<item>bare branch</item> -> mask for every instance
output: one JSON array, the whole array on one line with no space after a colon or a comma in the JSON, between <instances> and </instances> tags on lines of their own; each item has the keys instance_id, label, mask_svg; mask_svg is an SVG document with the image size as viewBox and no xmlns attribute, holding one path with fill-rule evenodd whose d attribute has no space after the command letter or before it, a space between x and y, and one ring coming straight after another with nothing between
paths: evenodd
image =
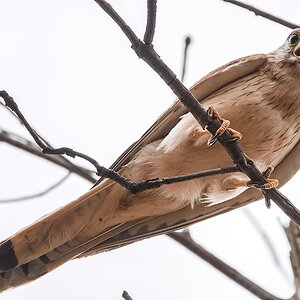
<instances>
[{"instance_id":1,"label":"bare branch","mask_svg":"<svg viewBox=\"0 0 300 300\"><path fill-rule=\"evenodd\" d=\"M210 170L196 173L179 176L170 177L159 179L160 178L150 179L137 183L133 182L122 176L112 169L108 169L100 165L96 160L91 157L87 155L69 148L65 147L55 149L47 147L42 150L46 154L60 154L60 155L64 154L71 157L79 157L89 162L94 165L97 170L98 175L104 178L108 178L118 183L133 193L136 194L146 190L159 188L163 185L176 183L195 179L215 175L235 172L239 172L239 168L235 166L231 167L215 169Z\"/></svg>"},{"instance_id":2,"label":"bare branch","mask_svg":"<svg viewBox=\"0 0 300 300\"><path fill-rule=\"evenodd\" d=\"M93 184L96 180L92 175L93 172L84 168L78 166L74 164L62 156L51 156L43 154L40 150L35 144L28 140L15 134L0 129L0 141L4 142L10 145L25 151L29 153L49 161L68 170L73 173L74 173L91 182Z\"/></svg>"},{"instance_id":3,"label":"bare branch","mask_svg":"<svg viewBox=\"0 0 300 300\"><path fill-rule=\"evenodd\" d=\"M5 102L5 105L11 109L14 113L16 113L19 118L26 128L30 134L34 139L38 146L39 146L43 149L44 147L45 149L47 145L44 144L40 138L33 128L32 128L23 115L19 109L17 104L15 102L12 97L10 97L8 93L5 91L0 91L0 97L2 97Z\"/></svg>"},{"instance_id":4,"label":"bare branch","mask_svg":"<svg viewBox=\"0 0 300 300\"><path fill-rule=\"evenodd\" d=\"M163 185L177 183L192 180L201 178L211 176L222 174L237 172L239 172L239 168L235 166L233 167L229 167L213 169L206 171L198 172L185 175L170 177L168 177L160 179L147 180L139 183L136 183L136 188L139 192L150 189L154 188L158 188L162 186Z\"/></svg>"},{"instance_id":5,"label":"bare branch","mask_svg":"<svg viewBox=\"0 0 300 300\"><path fill-rule=\"evenodd\" d=\"M271 294L265 290L233 268L218 258L193 240L188 232L189 231L185 231L181 233L170 233L167 235L198 256L207 262L218 270L237 283L256 296L261 299L266 300L283 300Z\"/></svg>"},{"instance_id":6,"label":"bare branch","mask_svg":"<svg viewBox=\"0 0 300 300\"><path fill-rule=\"evenodd\" d=\"M147 44L152 44L155 31L156 19L157 1L158 0L147 0L147 21L146 30L144 36L144 43Z\"/></svg>"},{"instance_id":7,"label":"bare branch","mask_svg":"<svg viewBox=\"0 0 300 300\"><path fill-rule=\"evenodd\" d=\"M31 200L35 198L38 198L47 194L56 188L69 178L69 176L73 173L69 172L66 175L57 182L52 185L48 187L44 190L40 192L35 193L30 195L18 197L10 199L0 199L0 204L8 203L23 202L21 201Z\"/></svg>"},{"instance_id":8,"label":"bare branch","mask_svg":"<svg viewBox=\"0 0 300 300\"><path fill-rule=\"evenodd\" d=\"M221 124L221 123L218 119L210 117L206 110L191 93L176 77L174 73L161 59L154 49L152 44L148 45L144 44L135 34L131 29L112 7L112 6L103 0L94 0L116 23L128 38L132 44L132 49L137 53L138 57L143 59L165 82L191 113L202 127L206 129L214 136ZM257 168L252 160L248 157L247 157L237 141L233 137L227 129L218 139L239 169L250 178L252 182L256 182L262 185L268 182L263 175ZM264 191L268 198L272 199L286 214L298 224L300 225L300 211L284 196L276 189L272 189Z\"/></svg>"},{"instance_id":9,"label":"bare branch","mask_svg":"<svg viewBox=\"0 0 300 300\"><path fill-rule=\"evenodd\" d=\"M277 23L289 28L293 29L298 28L300 27L298 24L292 23L283 19L266 12L255 7L235 0L222 0L225 2L232 3L230 4L236 5L243 8L248 10L254 12L255 15L260 16Z\"/></svg>"},{"instance_id":10,"label":"bare branch","mask_svg":"<svg viewBox=\"0 0 300 300\"><path fill-rule=\"evenodd\" d=\"M183 59L182 68L181 81L184 82L184 79L186 70L187 56L187 52L189 48L189 46L191 42L191 39L188 35L185 39L185 43Z\"/></svg>"},{"instance_id":11,"label":"bare branch","mask_svg":"<svg viewBox=\"0 0 300 300\"><path fill-rule=\"evenodd\" d=\"M195 179L215 175L236 172L240 171L237 166L214 169L202 172L190 174L179 176L169 177L161 179L149 179L138 183L132 182L111 169L108 169L102 166L93 158L87 155L67 147L63 147L54 149L46 144L46 142L40 138L36 132L31 126L19 109L17 105L11 96L10 97L6 91L1 91L0 95L4 100L7 106L11 108L17 115L25 125L30 134L41 148L43 154L56 155L66 155L73 158L79 157L91 163L96 169L98 175L104 178L108 178L118 183L122 186L129 190L133 193L139 193L146 190L158 188L166 184L171 184Z\"/></svg>"},{"instance_id":12,"label":"bare branch","mask_svg":"<svg viewBox=\"0 0 300 300\"><path fill-rule=\"evenodd\" d=\"M1 106L7 110L17 121L23 125L21 121L16 114L17 113L15 113L10 109L3 103L0 101L0 106Z\"/></svg>"}]
</instances>

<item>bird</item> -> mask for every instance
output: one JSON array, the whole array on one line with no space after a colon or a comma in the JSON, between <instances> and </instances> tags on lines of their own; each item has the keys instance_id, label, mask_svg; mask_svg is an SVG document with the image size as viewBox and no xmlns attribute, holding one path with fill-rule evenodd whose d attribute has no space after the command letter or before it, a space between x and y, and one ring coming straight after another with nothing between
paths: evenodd
<instances>
[{"instance_id":1,"label":"bird","mask_svg":"<svg viewBox=\"0 0 300 300\"><path fill-rule=\"evenodd\" d=\"M46 274L72 259L88 256L117 248L150 237L179 229L261 198L261 193L256 189L249 187L249 178L241 172L226 173L168 185L134 194L114 181L103 178L90 190L75 200L38 220L0 243L0 292L16 287L36 279ZM262 173L270 164L274 166L273 177L278 179L281 185L288 181L299 169L300 140L300 28L292 31L283 45L269 54L257 54L235 60L213 71L192 86L190 90L197 100L207 108L226 125L224 130L230 125L223 120L230 120L232 131L237 138L241 138L239 142L247 155L251 158ZM138 141L128 148L115 162L111 168L133 182L181 175L229 166L233 164L230 158L219 143L208 147L211 136L207 130L202 128L180 101L176 100L157 120ZM276 180L269 180L270 185L264 188L271 188L277 185Z\"/></svg>"}]
</instances>

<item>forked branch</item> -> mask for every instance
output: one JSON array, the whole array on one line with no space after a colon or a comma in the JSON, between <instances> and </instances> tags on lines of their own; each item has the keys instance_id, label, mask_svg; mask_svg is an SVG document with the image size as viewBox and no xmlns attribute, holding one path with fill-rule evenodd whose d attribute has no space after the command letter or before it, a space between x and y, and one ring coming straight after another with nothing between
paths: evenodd
<instances>
[{"instance_id":1,"label":"forked branch","mask_svg":"<svg viewBox=\"0 0 300 300\"><path fill-rule=\"evenodd\" d=\"M11 109L19 118L38 145L42 149L42 153L52 155L66 155L73 158L79 157L91 163L96 169L98 175L104 178L108 178L118 183L130 191L135 194L150 189L160 188L163 185L176 183L220 174L231 173L240 171L237 166L214 169L206 171L184 175L171 177L151 179L136 183L131 181L120 175L112 169L108 169L102 166L93 158L83 153L79 152L67 147L55 148L50 147L46 142L42 140L26 119L11 96L5 91L0 91L0 97L5 101L5 105Z\"/></svg>"},{"instance_id":2,"label":"forked branch","mask_svg":"<svg viewBox=\"0 0 300 300\"><path fill-rule=\"evenodd\" d=\"M55 156L51 156L43 154L40 149L32 142L16 134L0 129L0 142L4 142L10 145L29 153L46 160L59 166L91 182L91 183L95 183L96 179L93 175L94 172L74 164L64 157L59 155Z\"/></svg>"}]
</instances>

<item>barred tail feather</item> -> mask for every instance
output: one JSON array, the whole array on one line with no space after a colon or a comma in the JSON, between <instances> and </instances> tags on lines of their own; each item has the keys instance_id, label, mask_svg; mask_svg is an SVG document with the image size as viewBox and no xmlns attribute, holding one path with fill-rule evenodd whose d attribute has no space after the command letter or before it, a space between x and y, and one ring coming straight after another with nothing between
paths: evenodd
<instances>
[{"instance_id":1,"label":"barred tail feather","mask_svg":"<svg viewBox=\"0 0 300 300\"><path fill-rule=\"evenodd\" d=\"M67 242L60 246L50 251L46 254L40 256L24 264L0 273L0 292L12 288L22 285L36 279L60 266L69 260L76 257L82 253L109 239L113 235L118 234L124 230L124 224L120 224L115 226L112 228L85 242L79 241L75 239ZM127 229L138 224L137 220L132 222L126 223L126 229ZM2 244L6 243L9 244L9 239Z\"/></svg>"},{"instance_id":2,"label":"barred tail feather","mask_svg":"<svg viewBox=\"0 0 300 300\"><path fill-rule=\"evenodd\" d=\"M68 260L73 258L99 243L100 239L94 242L96 236L104 236L98 232L106 232L108 227L112 227L110 223L111 217L119 203L126 191L118 185L107 181L104 182L78 199L53 213L45 217L14 235L0 244L0 291L15 287L35 279L50 271ZM97 226L93 226L96 220L98 221Z\"/></svg>"}]
</instances>

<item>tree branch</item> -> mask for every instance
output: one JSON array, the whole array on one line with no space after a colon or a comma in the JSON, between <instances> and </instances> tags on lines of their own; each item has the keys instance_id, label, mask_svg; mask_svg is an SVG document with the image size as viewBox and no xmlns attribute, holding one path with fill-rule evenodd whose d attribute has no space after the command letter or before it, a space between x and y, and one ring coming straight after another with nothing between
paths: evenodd
<instances>
[{"instance_id":1,"label":"tree branch","mask_svg":"<svg viewBox=\"0 0 300 300\"><path fill-rule=\"evenodd\" d=\"M203 247L194 241L191 237L188 231L184 231L181 233L175 232L167 234L169 237L176 241L195 254L204 260L231 279L259 298L265 300L284 300L277 297L268 292L230 266L215 256Z\"/></svg>"},{"instance_id":2,"label":"tree branch","mask_svg":"<svg viewBox=\"0 0 300 300\"><path fill-rule=\"evenodd\" d=\"M185 44L183 57L182 70L181 77L181 81L184 82L185 75L186 69L187 56L187 52L189 48L190 42L191 44L191 39L188 35L185 39Z\"/></svg>"},{"instance_id":3,"label":"tree branch","mask_svg":"<svg viewBox=\"0 0 300 300\"><path fill-rule=\"evenodd\" d=\"M57 155L66 155L73 158L79 157L91 163L96 169L98 175L104 178L108 178L118 183L133 193L139 193L149 189L153 189L161 187L163 185L177 183L209 176L228 173L238 172L240 171L237 166L214 169L206 171L184 175L164 178L160 179L149 179L137 183L131 181L120 175L112 169L108 169L102 166L93 158L87 155L67 147L53 148L41 138L31 126L19 109L12 97L5 91L0 91L0 96L4 99L5 103L20 119L23 123L30 134L42 150L42 154ZM26 148L23 144L22 148ZM39 152L41 157L43 157Z\"/></svg>"},{"instance_id":4,"label":"tree branch","mask_svg":"<svg viewBox=\"0 0 300 300\"><path fill-rule=\"evenodd\" d=\"M93 172L84 168L78 166L74 164L62 156L51 156L43 154L40 150L35 144L28 140L15 134L0 129L0 141L4 142L10 145L25 151L29 153L49 161L68 170L73 173L74 173L91 182L93 184L96 180L92 175Z\"/></svg>"},{"instance_id":5,"label":"tree branch","mask_svg":"<svg viewBox=\"0 0 300 300\"><path fill-rule=\"evenodd\" d=\"M236 5L243 8L248 10L254 12L255 15L260 16L267 19L282 25L289 28L293 29L298 28L300 27L298 24L292 23L283 19L266 12L255 7L235 0L222 0L225 2L232 3L230 4Z\"/></svg>"},{"instance_id":6,"label":"tree branch","mask_svg":"<svg viewBox=\"0 0 300 300\"><path fill-rule=\"evenodd\" d=\"M25 196L18 197L10 199L0 199L0 204L8 203L23 202L21 201L31 200L35 198L38 198L47 194L56 188L69 178L69 176L73 173L69 172L67 174L58 181L52 185L48 187L44 190L40 192L37 192L37 193Z\"/></svg>"},{"instance_id":7,"label":"tree branch","mask_svg":"<svg viewBox=\"0 0 300 300\"><path fill-rule=\"evenodd\" d=\"M144 40L143 38L145 44L150 44L153 42L154 32L155 34L156 16L157 4L157 0L147 0L147 23L145 32L144 36Z\"/></svg>"}]
</instances>

